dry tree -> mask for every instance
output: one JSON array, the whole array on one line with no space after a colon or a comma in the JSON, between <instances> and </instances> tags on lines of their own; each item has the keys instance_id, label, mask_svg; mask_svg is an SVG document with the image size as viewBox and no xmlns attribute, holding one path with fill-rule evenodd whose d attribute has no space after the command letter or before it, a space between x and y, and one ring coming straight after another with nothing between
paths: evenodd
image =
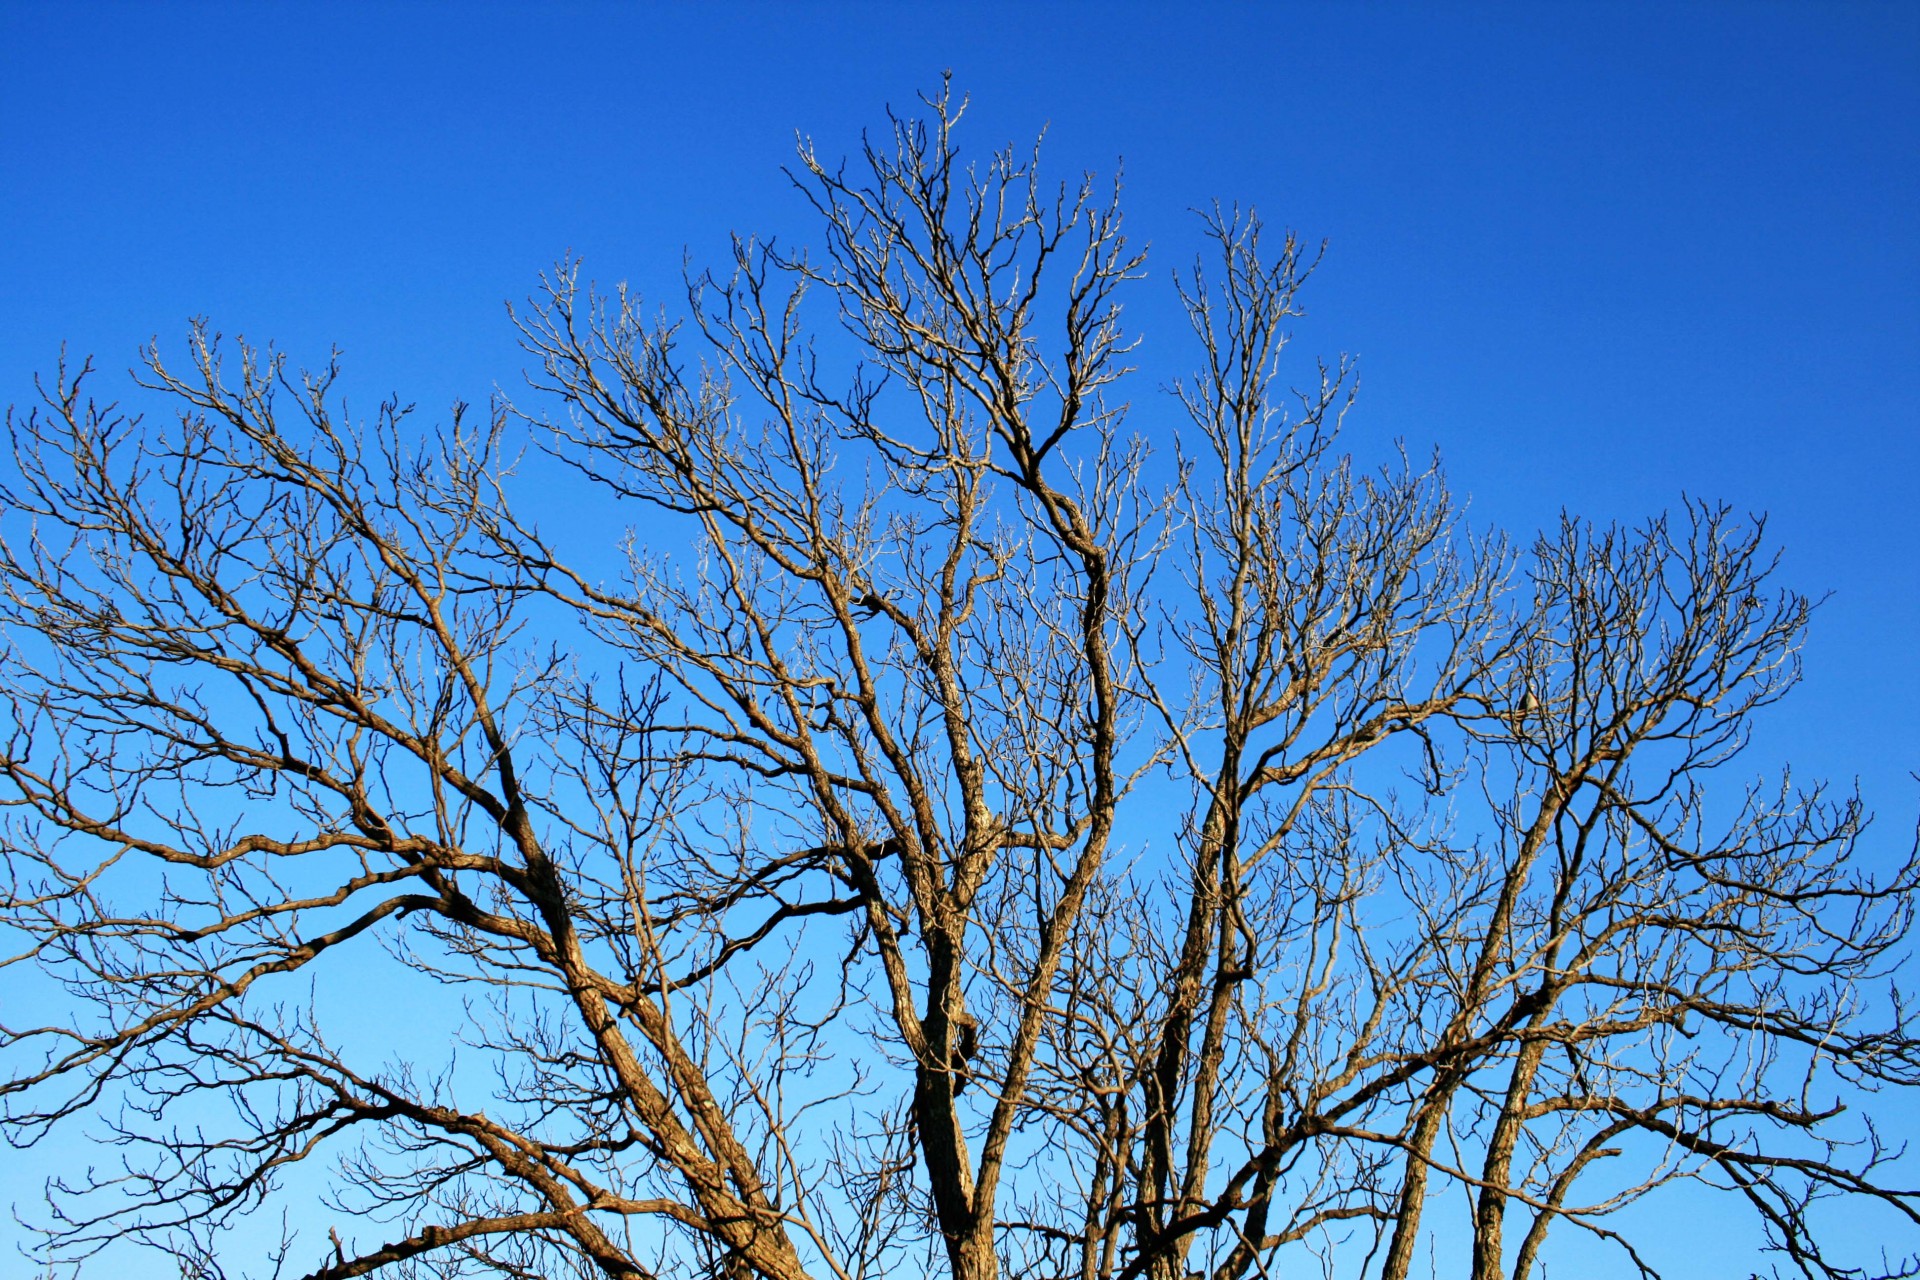
<instances>
[{"instance_id":1,"label":"dry tree","mask_svg":"<svg viewBox=\"0 0 1920 1280\"><path fill-rule=\"evenodd\" d=\"M965 158L954 139L963 104L944 92L839 165L803 145L793 177L819 229L809 251L738 238L726 271L694 276L678 323L560 269L516 320L533 364L528 394L421 432L395 402L354 424L335 382L195 327L183 370L147 352L141 393L174 410L164 426L90 397L88 368L62 369L13 428L0 548L6 885L5 1133L30 1152L90 1137L96 1158L50 1183L37 1256L54 1266L130 1239L172 1253L184 1274L836 1277L913 1275L1240 1280L1305 1266L1399 1280L1444 1241L1449 1275L1535 1276L1548 1237L1653 1267L1612 1211L1682 1182L1748 1205L1787 1270L1818 1278L1913 1270L1897 1253L1836 1252L1823 1200L1843 1196L1911 1225L1920 1207L1861 1103L1920 1074L1896 987L1917 865L1865 849L1857 799L1752 773L1740 758L1753 718L1793 685L1809 602L1777 587L1761 527L1697 503L1635 529L1565 522L1523 551L1468 528L1438 469L1398 454L1371 468L1341 450L1352 367L1282 361L1314 252L1233 212L1206 219L1209 254L1177 283L1199 359L1169 397L1135 400L1120 302L1146 261L1123 235L1117 189L1043 182L1032 153ZM646 530L611 573L508 504L522 435ZM460 1040L441 1060L327 1029L327 1010L389 1001Z\"/></svg>"}]
</instances>

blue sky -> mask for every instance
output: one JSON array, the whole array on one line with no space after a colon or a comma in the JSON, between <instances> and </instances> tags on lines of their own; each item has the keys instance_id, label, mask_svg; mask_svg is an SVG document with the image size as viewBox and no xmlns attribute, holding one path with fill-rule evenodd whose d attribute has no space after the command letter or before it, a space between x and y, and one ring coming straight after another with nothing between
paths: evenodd
<instances>
[{"instance_id":1,"label":"blue sky","mask_svg":"<svg viewBox=\"0 0 1920 1280\"><path fill-rule=\"evenodd\" d=\"M146 337L176 338L194 313L312 361L338 343L363 402L392 390L431 409L516 381L520 364L501 308L562 252L583 253L590 273L669 297L684 252L712 259L730 230L800 230L799 210L778 172L801 128L831 154L950 67L976 103L974 140L984 147L1049 129L1049 161L1062 176L1124 161L1133 234L1154 242L1160 282L1135 293L1135 324L1170 371L1181 355L1163 276L1192 252L1194 205L1238 199L1332 247L1298 334L1304 351L1360 355L1359 439L1439 447L1479 519L1526 533L1565 506L1598 519L1639 519L1689 493L1771 513L1793 584L1835 594L1816 631L1791 741L1804 769L1866 778L1890 817L1920 809L1905 772L1920 763L1920 531L1908 514L1920 445L1920 5L1310 6L659 6L9 6L0 22L0 400L21 401L64 342L119 371Z\"/></svg>"},{"instance_id":2,"label":"blue sky","mask_svg":"<svg viewBox=\"0 0 1920 1280\"><path fill-rule=\"evenodd\" d=\"M1920 439L1920 5L1270 6L993 5L461 6L9 5L0 9L0 401L24 403L64 343L118 372L148 336L176 342L193 314L314 363L338 343L362 404L394 391L430 411L517 381L521 362L502 308L563 252L581 253L589 273L671 300L683 253L714 260L729 230L803 232L802 212L779 174L799 128L833 155L948 69L975 101L971 139L982 148L1048 131L1048 162L1060 177L1124 162L1132 234L1155 245L1155 277L1130 310L1151 370L1178 371L1181 351L1165 275L1192 255L1195 205L1237 200L1331 248L1297 333L1304 352L1357 352L1364 385L1351 427L1363 453L1394 439L1441 451L1476 520L1525 536L1566 508L1599 520L1638 520L1691 494L1770 514L1790 585L1831 595L1809 644L1807 687L1775 716L1760 747L1805 775L1860 779L1888 842L1901 842L1920 808L1920 523L1914 519ZM1144 427L1172 413L1148 388L1135 398Z\"/></svg>"}]
</instances>

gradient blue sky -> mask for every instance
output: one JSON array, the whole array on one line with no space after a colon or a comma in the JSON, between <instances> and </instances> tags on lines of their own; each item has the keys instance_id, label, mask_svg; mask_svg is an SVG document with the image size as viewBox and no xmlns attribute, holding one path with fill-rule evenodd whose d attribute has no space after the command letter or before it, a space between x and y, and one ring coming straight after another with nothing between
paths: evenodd
<instances>
[{"instance_id":1,"label":"gradient blue sky","mask_svg":"<svg viewBox=\"0 0 1920 1280\"><path fill-rule=\"evenodd\" d=\"M25 402L64 342L118 372L149 335L176 342L191 314L316 362L337 342L362 404L393 390L430 410L516 381L521 364L501 307L569 249L596 275L669 297L684 251L714 259L729 229L793 232L805 225L779 171L800 128L832 155L948 68L976 101L971 140L984 148L1049 128L1048 160L1060 177L1124 160L1132 232L1160 249L1132 314L1154 368L1178 369L1180 350L1163 282L1194 246L1193 205L1238 200L1332 248L1298 332L1305 351L1359 354L1364 388L1352 425L1364 451L1394 438L1441 450L1476 519L1526 536L1565 507L1600 520L1638 520L1691 494L1770 514L1789 584L1831 593L1808 650L1808 685L1773 721L1760 747L1806 774L1859 779L1895 843L1920 811L1920 532L1913 497L1920 452L1920 5L1256 6L1008 5L453 6L54 6L0 6L0 402ZM1137 398L1143 424L1170 409L1148 392Z\"/></svg>"},{"instance_id":2,"label":"gradient blue sky","mask_svg":"<svg viewBox=\"0 0 1920 1280\"><path fill-rule=\"evenodd\" d=\"M315 361L337 342L364 402L390 390L432 409L518 378L502 301L527 294L539 269L570 248L596 273L666 295L684 252L715 257L729 228L796 230L799 210L777 171L802 128L833 153L948 67L976 100L974 140L983 146L1049 129L1049 160L1062 175L1124 159L1133 234L1154 242L1163 273L1191 252L1194 204L1238 199L1332 247L1299 336L1307 351L1359 353L1365 387L1354 425L1369 437L1438 445L1478 518L1527 532L1566 506L1599 519L1637 519L1689 493L1771 513L1793 583L1834 593L1810 648L1810 683L1791 714L1802 767L1867 778L1889 817L1920 809L1904 775L1920 763L1920 529L1910 515L1920 444L1920 5L1146 7L1118 5L595 7L10 5L0 8L0 401L21 401L64 342L119 371L147 336L176 339L193 313ZM1180 354L1161 285L1137 292L1134 321L1161 360Z\"/></svg>"}]
</instances>

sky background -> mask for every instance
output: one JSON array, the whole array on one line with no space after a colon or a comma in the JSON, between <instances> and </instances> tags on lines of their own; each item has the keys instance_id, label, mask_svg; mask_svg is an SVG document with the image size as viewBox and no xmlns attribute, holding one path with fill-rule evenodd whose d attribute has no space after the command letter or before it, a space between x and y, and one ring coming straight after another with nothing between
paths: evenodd
<instances>
[{"instance_id":1,"label":"sky background","mask_svg":"<svg viewBox=\"0 0 1920 1280\"><path fill-rule=\"evenodd\" d=\"M1355 352L1363 377L1353 447L1374 457L1392 440L1441 453L1476 522L1526 538L1566 509L1599 521L1639 521L1691 495L1770 515L1786 584L1831 597L1816 619L1804 689L1767 723L1756 764L1790 758L1798 775L1860 780L1887 847L1905 844L1920 806L1920 533L1913 499L1920 445L1920 5L1270 6L990 5L527 6L102 6L0 5L0 402L25 404L62 349L96 354L116 395L138 344L156 334L176 352L190 315L316 363L337 343L359 404L396 392L437 422L446 404L518 384L522 362L503 311L561 254L582 254L588 274L673 303L682 259L718 260L729 230L804 233L802 209L780 173L799 129L834 156L949 69L975 103L966 138L981 149L1047 132L1046 161L1057 178L1124 165L1131 234L1154 245L1154 277L1128 304L1150 378L1135 397L1137 426L1168 429L1174 407L1150 389L1183 366L1167 275L1195 251L1193 207L1236 200L1330 248L1296 332L1303 354Z\"/></svg>"}]
</instances>

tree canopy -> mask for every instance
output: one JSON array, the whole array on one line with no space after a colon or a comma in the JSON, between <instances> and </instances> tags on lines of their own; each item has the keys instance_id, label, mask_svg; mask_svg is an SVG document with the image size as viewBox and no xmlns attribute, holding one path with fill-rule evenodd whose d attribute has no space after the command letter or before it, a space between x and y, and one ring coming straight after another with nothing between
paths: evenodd
<instances>
[{"instance_id":1,"label":"tree canopy","mask_svg":"<svg viewBox=\"0 0 1920 1280\"><path fill-rule=\"evenodd\" d=\"M1743 758L1751 724L1794 685L1811 602L1780 585L1761 523L1697 501L1634 527L1565 520L1519 543L1471 528L1438 466L1390 449L1379 466L1344 451L1352 365L1294 361L1285 348L1316 250L1234 210L1207 217L1208 254L1176 277L1194 371L1163 394L1135 375L1121 301L1150 282L1111 185L1043 179L1036 152L965 153L959 100L943 92L838 163L803 145L792 176L818 231L804 250L740 237L724 270L692 274L679 320L561 266L515 319L532 363L528 390L425 430L395 402L356 422L337 397L338 363L310 373L196 325L182 367L149 349L138 395L172 410L163 422L93 397L90 366L62 368L11 425L16 463L0 492L0 792L9 973L58 983L57 1010L0 1027L5 1133L29 1149L88 1132L111 1153L49 1187L41 1260L62 1264L129 1237L173 1254L185 1274L809 1277L1242 1279L1300 1267L1405 1280L1425 1253L1478 1280L1541 1275L1542 1249L1607 1250L1652 1275L1617 1210L1684 1185L1746 1207L1790 1274L1914 1274L1912 1257L1841 1238L1823 1202L1872 1205L1892 1234L1920 1220L1874 1097L1920 1081L1920 1056L1897 989L1920 863L1864 836L1860 800ZM525 441L645 525L616 573L548 531L514 467ZM317 996L374 1003L404 991L464 1027L444 1060L413 1060L326 1030ZM231 1229L287 1206L285 1239L244 1258Z\"/></svg>"}]
</instances>

